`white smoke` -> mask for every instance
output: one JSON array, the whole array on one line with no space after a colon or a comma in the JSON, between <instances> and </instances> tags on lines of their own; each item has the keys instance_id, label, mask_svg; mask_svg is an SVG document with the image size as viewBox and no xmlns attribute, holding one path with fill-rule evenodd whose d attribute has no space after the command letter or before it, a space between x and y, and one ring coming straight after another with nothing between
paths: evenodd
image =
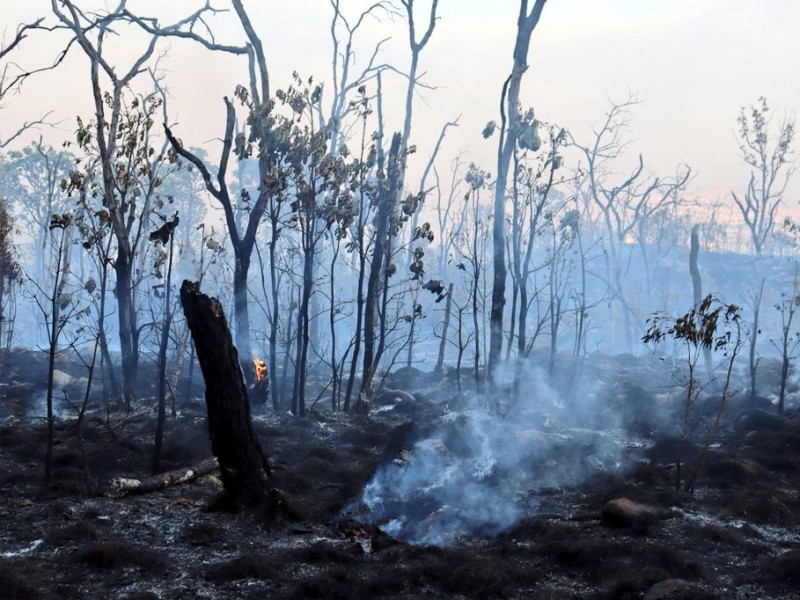
<instances>
[{"instance_id":1,"label":"white smoke","mask_svg":"<svg viewBox=\"0 0 800 600\"><path fill-rule=\"evenodd\" d=\"M465 535L493 536L510 529L524 516L534 513L538 506L537 489L578 485L591 474L619 467L625 449L624 438L618 431L619 419L609 408L608 398L576 393L577 400L564 401L546 384L543 372L534 371L523 385L522 403L504 416L490 413L483 399L475 399L467 410L447 413L408 452L379 469L358 500L345 509L359 519L377 525L389 535L414 544L450 545Z\"/></svg>"}]
</instances>

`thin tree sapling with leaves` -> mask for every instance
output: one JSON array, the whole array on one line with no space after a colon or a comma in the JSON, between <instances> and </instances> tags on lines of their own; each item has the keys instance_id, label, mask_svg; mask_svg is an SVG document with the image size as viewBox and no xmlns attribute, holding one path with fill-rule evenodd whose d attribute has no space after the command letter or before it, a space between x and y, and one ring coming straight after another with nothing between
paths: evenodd
<instances>
[{"instance_id":1,"label":"thin tree sapling with leaves","mask_svg":"<svg viewBox=\"0 0 800 600\"><path fill-rule=\"evenodd\" d=\"M685 346L685 359L687 367L686 396L684 402L676 464L675 488L690 494L694 492L697 477L704 458L714 438L731 392L730 387L734 364L742 346L741 323L741 309L733 304L725 304L712 295L708 295L688 312L677 318L658 313L648 320L649 327L642 339L645 343L660 343L669 339ZM693 407L702 388L697 375L698 363L705 349L720 353L725 357L726 373L721 389L721 395L715 419L708 431L704 444L684 482L684 464L686 444L689 437Z\"/></svg>"}]
</instances>

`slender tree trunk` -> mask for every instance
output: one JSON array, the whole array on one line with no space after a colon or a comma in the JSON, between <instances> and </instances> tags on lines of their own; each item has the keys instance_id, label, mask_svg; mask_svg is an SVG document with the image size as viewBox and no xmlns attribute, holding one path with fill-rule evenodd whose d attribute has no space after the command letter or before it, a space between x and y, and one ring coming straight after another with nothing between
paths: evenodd
<instances>
[{"instance_id":1,"label":"slender tree trunk","mask_svg":"<svg viewBox=\"0 0 800 600\"><path fill-rule=\"evenodd\" d=\"M329 328L331 340L331 365L332 369L331 400L331 409L334 413L339 407L340 370L338 366L337 353L336 316L335 283L336 279L334 275L339 253L340 247L339 243L335 241L330 264L330 274L329 289L330 299L329 322Z\"/></svg>"},{"instance_id":2,"label":"slender tree trunk","mask_svg":"<svg viewBox=\"0 0 800 600\"><path fill-rule=\"evenodd\" d=\"M131 403L135 397L135 383L137 378L139 353L137 319L134 301L130 257L120 249L114 266L116 275L116 291L118 303L118 318L122 363L122 393L126 409L130 409Z\"/></svg>"},{"instance_id":3,"label":"slender tree trunk","mask_svg":"<svg viewBox=\"0 0 800 600\"><path fill-rule=\"evenodd\" d=\"M277 377L277 343L280 313L279 306L279 284L277 276L276 259L277 261L276 251L279 234L277 219L271 217L272 223L272 235L270 241L269 248L270 266L269 264L270 276L270 287L272 299L272 312L270 324L269 345L269 359L270 373L272 377ZM277 412L281 407L281 386L273 385L271 390L273 410Z\"/></svg>"},{"instance_id":4,"label":"slender tree trunk","mask_svg":"<svg viewBox=\"0 0 800 600\"><path fill-rule=\"evenodd\" d=\"M375 370L375 331L377 323L379 285L384 269L384 261L389 235L390 221L398 183L399 165L403 158L399 155L402 135L394 133L389 152L385 187L381 190L376 220L373 252L368 280L365 307L364 336L364 354L362 383L356 408L364 413L368 411L373 392L373 381Z\"/></svg>"},{"instance_id":5,"label":"slender tree trunk","mask_svg":"<svg viewBox=\"0 0 800 600\"><path fill-rule=\"evenodd\" d=\"M445 355L446 345L451 317L452 299L454 284L451 282L448 287L448 290L445 309L445 317L443 323L443 327L439 347L437 362L435 369L436 372L442 372Z\"/></svg>"},{"instance_id":6,"label":"slender tree trunk","mask_svg":"<svg viewBox=\"0 0 800 600\"><path fill-rule=\"evenodd\" d=\"M305 396L305 391L307 371L307 360L310 337L310 300L313 287L314 265L314 252L312 247L306 249L304 260L303 283L301 293L301 301L298 314L298 342L297 363L295 367L295 398L292 403L295 414L302 417L306 415ZM314 231L306 233L309 237L313 237ZM313 224L309 222L308 226L312 228Z\"/></svg>"},{"instance_id":7,"label":"slender tree trunk","mask_svg":"<svg viewBox=\"0 0 800 600\"><path fill-rule=\"evenodd\" d=\"M759 332L760 307L763 295L765 280L762 278L758 293L754 300L754 309L752 330L750 334L749 363L750 388L749 393L749 401L751 406L755 406L757 394L757 370L760 359L757 355L757 344Z\"/></svg>"},{"instance_id":8,"label":"slender tree trunk","mask_svg":"<svg viewBox=\"0 0 800 600\"><path fill-rule=\"evenodd\" d=\"M690 247L690 272L693 288L693 305L698 306L703 298L701 277L698 265L699 245L699 225L694 225L691 230ZM716 387L713 360L710 348L703 347L703 358L707 376L711 385Z\"/></svg>"},{"instance_id":9,"label":"slender tree trunk","mask_svg":"<svg viewBox=\"0 0 800 600\"><path fill-rule=\"evenodd\" d=\"M287 314L285 326L286 336L286 343L285 347L281 382L284 390L288 390L289 386L289 364L291 356L291 352L292 338L291 333L293 329L294 319L294 311L299 305L299 295L296 304L294 298L294 290L290 289L289 294L290 306ZM291 409L294 410L290 402L289 404ZM291 378L294 380L294 373Z\"/></svg>"},{"instance_id":10,"label":"slender tree trunk","mask_svg":"<svg viewBox=\"0 0 800 600\"><path fill-rule=\"evenodd\" d=\"M356 299L356 321L354 335L354 339L353 354L345 397L344 409L346 413L350 410L352 393L354 386L356 372L361 348L363 319L365 307L364 289L366 272L366 251L364 247L363 200L362 206L359 216L359 227L358 266L359 264Z\"/></svg>"},{"instance_id":11,"label":"slender tree trunk","mask_svg":"<svg viewBox=\"0 0 800 600\"><path fill-rule=\"evenodd\" d=\"M480 321L483 321L479 317L479 313L478 296L481 270L477 246L477 231L473 242L473 280L472 284L471 297L474 337L474 359L473 357L475 383L478 393L482 392L480 372ZM477 230L477 219L475 225Z\"/></svg>"},{"instance_id":12,"label":"slender tree trunk","mask_svg":"<svg viewBox=\"0 0 800 600\"><path fill-rule=\"evenodd\" d=\"M778 410L779 414L783 414L785 409L785 400L788 377L790 362L790 357L788 356L788 352L785 352L782 359L781 368L779 395Z\"/></svg>"},{"instance_id":13,"label":"slender tree trunk","mask_svg":"<svg viewBox=\"0 0 800 600\"><path fill-rule=\"evenodd\" d=\"M507 270L505 260L505 211L508 174L514 147L516 143L519 118L519 97L522 77L528 67L527 60L531 35L538 22L546 0L536 0L529 15L527 11L528 0L521 0L517 28L517 35L513 54L514 62L511 74L504 85L500 110L504 110L503 103L507 100L508 114L508 123L504 113L502 117L503 125L498 147L497 170L493 216L493 265L494 269L490 318L490 335L488 359L489 375L495 383L495 371L500 360L502 348L505 293Z\"/></svg>"},{"instance_id":14,"label":"slender tree trunk","mask_svg":"<svg viewBox=\"0 0 800 600\"><path fill-rule=\"evenodd\" d=\"M255 374L251 362L253 357L250 334L250 327L248 295L248 276L250 260L249 252L245 257L243 250L235 250L235 265L233 277L234 307L236 326L236 343L240 358L245 379L249 384L255 380Z\"/></svg>"},{"instance_id":15,"label":"slender tree trunk","mask_svg":"<svg viewBox=\"0 0 800 600\"><path fill-rule=\"evenodd\" d=\"M114 368L114 363L111 357L108 344L108 340L105 329L106 311L106 297L108 289L108 279L109 271L107 258L109 253L111 242L110 236L104 248L104 249L98 253L102 262L99 267L100 273L99 298L98 316L97 318L98 338L102 360L101 368L105 367L105 375L111 389L113 398L118 399L120 396L120 389L117 380ZM107 387L104 380L103 390L105 395Z\"/></svg>"},{"instance_id":16,"label":"slender tree trunk","mask_svg":"<svg viewBox=\"0 0 800 600\"><path fill-rule=\"evenodd\" d=\"M162 327L158 358L158 371L157 375L158 383L158 408L153 456L151 468L152 475L160 472L160 463L166 417L166 389L167 379L166 375L167 353L169 342L169 336L172 319L172 314L170 302L171 298L171 281L173 261L174 231L170 233L169 243L167 275L164 294L164 319Z\"/></svg>"},{"instance_id":17,"label":"slender tree trunk","mask_svg":"<svg viewBox=\"0 0 800 600\"><path fill-rule=\"evenodd\" d=\"M55 359L58 349L58 345L61 328L61 295L63 291L66 271L68 271L68 265L65 265L65 249L69 225L55 227L51 224L50 229L59 228L61 232L57 253L52 293L50 300L50 319L48 337L48 375L46 396L47 418L47 441L45 463L45 482L50 484L52 473L54 442L54 379Z\"/></svg>"}]
</instances>

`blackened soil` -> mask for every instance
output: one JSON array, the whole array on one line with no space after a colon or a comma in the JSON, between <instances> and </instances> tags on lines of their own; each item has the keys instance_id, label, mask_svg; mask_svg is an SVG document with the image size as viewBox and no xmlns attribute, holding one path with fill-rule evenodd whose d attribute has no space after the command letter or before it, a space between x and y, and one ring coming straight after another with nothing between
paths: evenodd
<instances>
[{"instance_id":1,"label":"blackened soil","mask_svg":"<svg viewBox=\"0 0 800 600\"><path fill-rule=\"evenodd\" d=\"M275 483L295 507L289 517L270 523L260 514L213 511L220 484L215 475L143 495L108 496L101 493L113 477L148 477L154 428L152 402L141 401L131 412L94 406L79 427L67 410L57 423L52 483L43 485L46 430L41 421L28 417L41 384L19 377L5 389L3 424L0 438L0 598L412 598L800 598L800 419L796 411L780 417L768 410L735 411L706 460L693 496L674 490L676 440L663 430L623 472L600 472L577 487L530 489L536 500L526 517L508 532L493 538L464 535L453 547L415 546L394 540L379 529L342 514L379 466L398 457L437 415L458 405L445 390L453 386L431 378L406 381L410 393L386 394L370 418L314 411L306 418L257 411L256 426L273 467ZM210 455L203 401L198 398L181 403L176 418L169 418L162 466L167 470L194 465ZM654 516L641 522L606 524L601 515L604 504L619 497L647 506ZM690 445L686 452L690 459L698 449ZM458 439L446 440L457 451Z\"/></svg>"}]
</instances>

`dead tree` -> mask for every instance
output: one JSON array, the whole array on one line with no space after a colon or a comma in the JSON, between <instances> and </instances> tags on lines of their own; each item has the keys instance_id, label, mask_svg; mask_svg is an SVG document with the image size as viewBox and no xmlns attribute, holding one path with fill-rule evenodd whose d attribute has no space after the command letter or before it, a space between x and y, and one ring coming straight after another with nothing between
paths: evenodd
<instances>
[{"instance_id":1,"label":"dead tree","mask_svg":"<svg viewBox=\"0 0 800 600\"><path fill-rule=\"evenodd\" d=\"M517 33L513 55L513 66L511 74L503 85L501 101L501 112L502 122L498 146L493 229L493 263L494 269L490 318L490 339L488 355L489 376L492 377L501 357L503 333L503 326L507 269L505 259L505 226L506 188L511 160L518 136L519 110L519 97L522 77L528 67L527 60L532 32L539 22L546 0L536 0L528 13L528 0L521 0L517 26ZM504 104L507 103L508 116Z\"/></svg>"},{"instance_id":2,"label":"dead tree","mask_svg":"<svg viewBox=\"0 0 800 600\"><path fill-rule=\"evenodd\" d=\"M67 49L60 53L51 65L41 67L33 69L22 69L13 61L9 58L12 52L35 30L51 31L53 29L42 25L44 18L39 18L29 23L19 24L10 40L0 39L0 108L2 108L4 100L17 93L24 82L31 75L52 69L59 65L66 55ZM12 132L0 131L0 150L4 149L26 132L40 125L48 124L47 120L52 110L33 121L27 121Z\"/></svg>"},{"instance_id":3,"label":"dead tree","mask_svg":"<svg viewBox=\"0 0 800 600\"><path fill-rule=\"evenodd\" d=\"M780 124L776 141L771 145L769 133L771 120L766 99L761 96L758 106L751 106L749 118L743 107L738 118L739 132L738 146L742 157L751 170L749 182L744 195L740 196L732 191L732 197L741 214L752 238L756 254L760 256L775 226L776 214L789 180L795 170L792 164L794 160L792 148L794 137L794 121L786 119Z\"/></svg>"},{"instance_id":4,"label":"dead tree","mask_svg":"<svg viewBox=\"0 0 800 600\"><path fill-rule=\"evenodd\" d=\"M690 247L690 274L692 282L693 292L693 301L695 305L699 305L703 298L701 273L698 266L699 244L699 225L694 225L691 230ZM712 385L716 386L713 361L710 348L703 347L703 358L709 381Z\"/></svg>"},{"instance_id":5,"label":"dead tree","mask_svg":"<svg viewBox=\"0 0 800 600\"><path fill-rule=\"evenodd\" d=\"M267 461L252 425L248 394L241 370L237 351L221 306L218 300L201 293L197 283L184 280L179 294L186 319L194 341L198 358L206 385L205 394L213 455L219 460L222 481L228 498L235 507L263 505L270 495L269 477L270 473Z\"/></svg>"},{"instance_id":6,"label":"dead tree","mask_svg":"<svg viewBox=\"0 0 800 600\"><path fill-rule=\"evenodd\" d=\"M209 50L248 57L249 84L247 88L240 86L235 96L249 109L249 131L240 133L234 137L235 110L232 103L226 98L226 124L222 155L215 185L208 168L197 156L189 152L178 138L166 127L166 133L174 151L200 169L207 189L222 207L235 259L233 277L234 309L236 328L236 341L247 364L252 358L248 296L248 276L257 232L266 210L269 197L276 191L269 148L271 144L269 137L271 120L270 103L270 79L262 41L255 31L241 0L231 0L233 7L247 39L246 43L240 46L215 43L213 35L202 36L198 31L208 31L207 27L195 27L198 22L205 24L203 20L205 14L219 12L208 3L194 13L170 26L161 26L156 18L138 16L125 9L122 14L153 37L190 39ZM247 190L242 202L236 204L228 192L225 171L232 147L239 160L254 153L251 144L258 146L257 157L260 183L255 201L249 204L250 194ZM247 224L240 227L242 217L236 217L239 210L247 214ZM249 381L255 377L251 369L245 372Z\"/></svg>"},{"instance_id":7,"label":"dead tree","mask_svg":"<svg viewBox=\"0 0 800 600\"><path fill-rule=\"evenodd\" d=\"M641 315L633 302L627 287L631 252L627 240L636 236L639 224L680 201L680 194L692 177L692 169L687 165L679 169L674 177L653 176L646 172L644 160L640 153L635 167L626 175L616 176L617 168L616 163L621 160L628 143L623 136L630 122L630 109L640 102L632 93L623 103L612 103L601 128L594 130L590 145L583 145L572 139L571 143L581 152L586 160L586 180L583 194L589 214L598 214L605 230L604 245L607 273L604 278L610 296L618 302L622 312L624 344L628 352L633 351L634 328Z\"/></svg>"}]
</instances>

